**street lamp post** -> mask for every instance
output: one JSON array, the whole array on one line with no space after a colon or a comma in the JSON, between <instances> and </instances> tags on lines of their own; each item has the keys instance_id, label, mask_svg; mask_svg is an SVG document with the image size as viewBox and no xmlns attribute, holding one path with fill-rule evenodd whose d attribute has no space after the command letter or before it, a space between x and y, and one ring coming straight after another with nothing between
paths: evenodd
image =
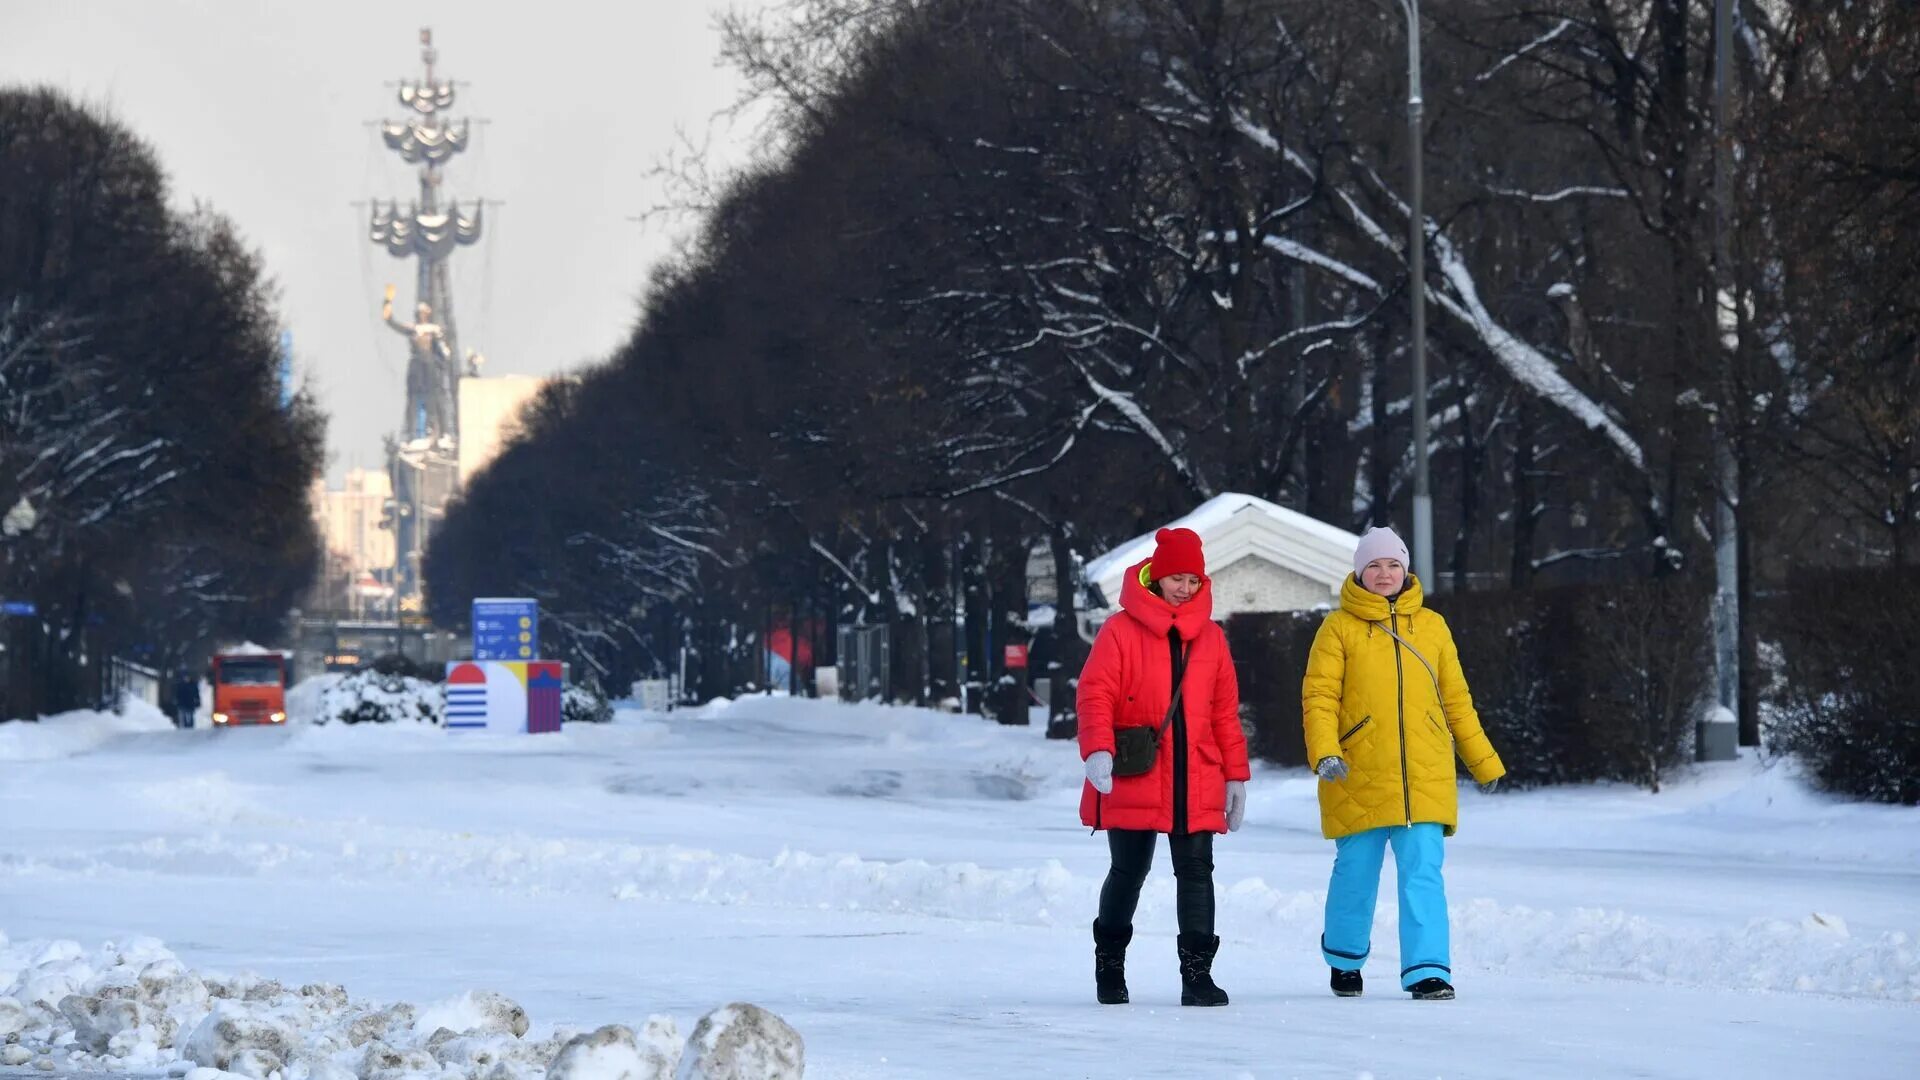
<instances>
[{"instance_id":1,"label":"street lamp post","mask_svg":"<svg viewBox=\"0 0 1920 1080\"><path fill-rule=\"evenodd\" d=\"M1438 587L1433 574L1432 502L1429 476L1424 264L1422 96L1420 72L1420 30L1418 0L1397 0L1407 17L1408 63L1408 95L1407 108L1410 163L1410 204L1408 236L1413 358L1411 403L1414 453L1413 548L1414 572L1428 590Z\"/></svg>"}]
</instances>

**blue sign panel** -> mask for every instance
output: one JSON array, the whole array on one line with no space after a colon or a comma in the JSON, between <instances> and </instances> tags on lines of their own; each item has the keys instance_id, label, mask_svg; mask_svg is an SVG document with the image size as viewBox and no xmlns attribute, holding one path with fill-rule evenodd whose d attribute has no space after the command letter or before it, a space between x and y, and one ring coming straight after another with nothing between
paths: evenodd
<instances>
[{"instance_id":1,"label":"blue sign panel","mask_svg":"<svg viewBox=\"0 0 1920 1080\"><path fill-rule=\"evenodd\" d=\"M538 609L536 600L521 598L477 598L473 601L472 618L473 660L530 660L538 657Z\"/></svg>"},{"instance_id":2,"label":"blue sign panel","mask_svg":"<svg viewBox=\"0 0 1920 1080\"><path fill-rule=\"evenodd\" d=\"M30 601L6 601L0 604L0 612L7 616L32 616L37 614L37 607L35 603Z\"/></svg>"}]
</instances>

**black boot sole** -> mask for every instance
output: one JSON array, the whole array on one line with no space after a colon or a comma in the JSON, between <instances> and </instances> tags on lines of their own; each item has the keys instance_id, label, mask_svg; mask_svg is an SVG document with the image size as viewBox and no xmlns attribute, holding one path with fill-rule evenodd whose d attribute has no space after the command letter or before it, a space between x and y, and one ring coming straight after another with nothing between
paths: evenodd
<instances>
[{"instance_id":1,"label":"black boot sole","mask_svg":"<svg viewBox=\"0 0 1920 1080\"><path fill-rule=\"evenodd\" d=\"M1225 1006L1229 1004L1228 1000L1224 999L1216 1001L1210 1000L1202 1000L1192 995L1183 993L1181 1001L1182 1006L1213 1007Z\"/></svg>"},{"instance_id":2,"label":"black boot sole","mask_svg":"<svg viewBox=\"0 0 1920 1080\"><path fill-rule=\"evenodd\" d=\"M1122 1005L1130 1003L1130 998L1124 991L1117 996L1109 995L1098 995L1097 999L1100 1004L1107 1005Z\"/></svg>"},{"instance_id":3,"label":"black boot sole","mask_svg":"<svg viewBox=\"0 0 1920 1080\"><path fill-rule=\"evenodd\" d=\"M1363 990L1333 990L1335 996L1343 998L1359 997L1363 995Z\"/></svg>"},{"instance_id":4,"label":"black boot sole","mask_svg":"<svg viewBox=\"0 0 1920 1080\"><path fill-rule=\"evenodd\" d=\"M1411 999L1416 1000L1453 1000L1457 996L1452 988L1442 990L1427 992L1411 992Z\"/></svg>"}]
</instances>

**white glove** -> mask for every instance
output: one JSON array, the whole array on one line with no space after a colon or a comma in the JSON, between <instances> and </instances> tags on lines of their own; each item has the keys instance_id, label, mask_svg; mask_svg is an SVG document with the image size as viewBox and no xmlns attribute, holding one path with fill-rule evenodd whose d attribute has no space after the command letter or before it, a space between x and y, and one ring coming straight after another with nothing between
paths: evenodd
<instances>
[{"instance_id":1,"label":"white glove","mask_svg":"<svg viewBox=\"0 0 1920 1080\"><path fill-rule=\"evenodd\" d=\"M1237 831L1243 822L1246 805L1245 781L1226 781L1226 819L1229 832Z\"/></svg>"},{"instance_id":2,"label":"white glove","mask_svg":"<svg viewBox=\"0 0 1920 1080\"><path fill-rule=\"evenodd\" d=\"M1349 771L1347 765L1341 757L1331 755L1321 759L1317 764L1314 770L1320 779L1327 782L1337 782L1347 777Z\"/></svg>"},{"instance_id":3,"label":"white glove","mask_svg":"<svg viewBox=\"0 0 1920 1080\"><path fill-rule=\"evenodd\" d=\"M1085 760L1085 769L1088 782L1102 795L1111 793L1113 785L1113 776L1112 767L1113 755L1107 751L1094 751Z\"/></svg>"}]
</instances>

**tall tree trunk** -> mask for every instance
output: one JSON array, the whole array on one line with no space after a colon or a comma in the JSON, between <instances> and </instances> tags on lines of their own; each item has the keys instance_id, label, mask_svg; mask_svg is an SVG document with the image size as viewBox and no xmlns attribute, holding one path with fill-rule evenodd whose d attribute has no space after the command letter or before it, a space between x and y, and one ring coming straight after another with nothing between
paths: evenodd
<instances>
[{"instance_id":1,"label":"tall tree trunk","mask_svg":"<svg viewBox=\"0 0 1920 1080\"><path fill-rule=\"evenodd\" d=\"M1459 417L1457 427L1459 431L1460 515L1456 528L1452 564L1455 591L1465 591L1470 587L1469 574L1473 538L1479 512L1480 492L1480 471L1484 448L1476 441L1469 409L1471 396L1465 379L1456 379Z\"/></svg>"},{"instance_id":2,"label":"tall tree trunk","mask_svg":"<svg viewBox=\"0 0 1920 1080\"><path fill-rule=\"evenodd\" d=\"M1401 447L1394 438L1389 414L1390 394L1387 357L1390 351L1383 326L1375 341L1376 354L1369 358L1369 378L1371 382L1370 449L1368 464L1370 493L1367 525L1388 526L1393 523L1392 488L1395 465L1401 456Z\"/></svg>"},{"instance_id":3,"label":"tall tree trunk","mask_svg":"<svg viewBox=\"0 0 1920 1080\"><path fill-rule=\"evenodd\" d=\"M1510 566L1510 587L1516 590L1530 590L1533 581L1535 535L1537 522L1535 482L1534 406L1524 395L1516 407L1511 485L1513 533Z\"/></svg>"},{"instance_id":4,"label":"tall tree trunk","mask_svg":"<svg viewBox=\"0 0 1920 1080\"><path fill-rule=\"evenodd\" d=\"M1741 746L1757 747L1761 745L1759 715L1760 673L1753 559L1753 530L1746 525L1758 518L1750 515L1753 495L1750 463L1741 462L1739 477L1739 500L1735 511L1742 521L1737 533L1737 587L1738 607L1737 630L1738 658L1738 741Z\"/></svg>"},{"instance_id":5,"label":"tall tree trunk","mask_svg":"<svg viewBox=\"0 0 1920 1080\"><path fill-rule=\"evenodd\" d=\"M983 695L990 681L991 665L987 656L989 623L987 574L984 563L985 545L981 537L969 531L961 542L959 574L962 582L964 610L963 626L965 667L963 677L965 707L970 712L980 713L984 711Z\"/></svg>"},{"instance_id":6,"label":"tall tree trunk","mask_svg":"<svg viewBox=\"0 0 1920 1080\"><path fill-rule=\"evenodd\" d=\"M996 718L1003 724L1025 725L1030 722L1030 669L1013 670L1006 662L1007 646L1030 647L1026 574L1029 546L1017 531L1002 531L993 538L993 556L989 561L992 577L989 610L991 620L989 662L992 666L992 699L998 703Z\"/></svg>"},{"instance_id":7,"label":"tall tree trunk","mask_svg":"<svg viewBox=\"0 0 1920 1080\"><path fill-rule=\"evenodd\" d=\"M941 522L940 527L928 529L921 539L922 574L927 632L927 696L930 705L958 697L956 643L953 617L956 610L952 544L945 523Z\"/></svg>"},{"instance_id":8,"label":"tall tree trunk","mask_svg":"<svg viewBox=\"0 0 1920 1080\"><path fill-rule=\"evenodd\" d=\"M1056 597L1052 639L1052 654L1046 674L1049 680L1049 721L1047 733L1049 738L1073 738L1077 733L1077 712L1076 697L1078 675L1084 663L1085 647L1078 633L1077 612L1079 593L1078 574L1073 551L1064 525L1056 522L1049 536L1054 569Z\"/></svg>"},{"instance_id":9,"label":"tall tree trunk","mask_svg":"<svg viewBox=\"0 0 1920 1080\"><path fill-rule=\"evenodd\" d=\"M1346 427L1354 411L1354 382L1347 374L1334 375L1335 383L1329 392L1326 405L1309 421L1310 429L1302 449L1306 510L1309 516L1328 523L1351 524L1354 513L1355 451L1354 440L1347 435Z\"/></svg>"}]
</instances>

